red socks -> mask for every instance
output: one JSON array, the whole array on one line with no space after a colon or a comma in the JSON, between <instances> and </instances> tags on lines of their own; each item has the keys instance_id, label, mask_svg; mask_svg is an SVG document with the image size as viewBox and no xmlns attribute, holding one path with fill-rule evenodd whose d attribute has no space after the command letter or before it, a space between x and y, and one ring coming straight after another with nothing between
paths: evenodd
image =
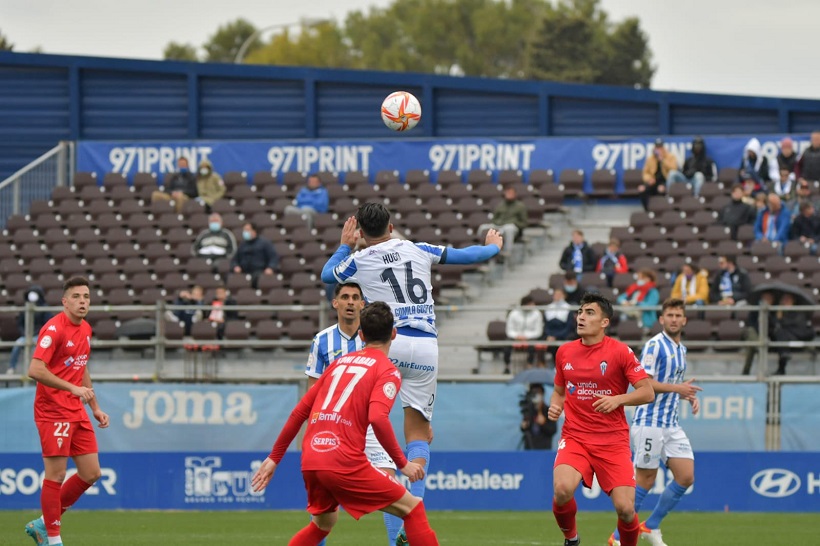
<instances>
[{"instance_id":1,"label":"red socks","mask_svg":"<svg viewBox=\"0 0 820 546\"><path fill-rule=\"evenodd\" d=\"M435 533L429 525L425 508L423 502L419 502L408 514L404 519L405 530L409 544L416 546L438 546L439 544Z\"/></svg>"},{"instance_id":2,"label":"red socks","mask_svg":"<svg viewBox=\"0 0 820 546\"><path fill-rule=\"evenodd\" d=\"M78 474L74 474L67 480L63 484L60 492L61 514L68 510L91 485L80 478Z\"/></svg>"},{"instance_id":3,"label":"red socks","mask_svg":"<svg viewBox=\"0 0 820 546\"><path fill-rule=\"evenodd\" d=\"M329 531L322 531L312 520L307 526L302 529L292 538L288 544L288 546L317 546L324 538L328 536Z\"/></svg>"},{"instance_id":4,"label":"red socks","mask_svg":"<svg viewBox=\"0 0 820 546\"><path fill-rule=\"evenodd\" d=\"M620 534L620 538L622 546L635 546L637 545L640 533L640 526L638 514L636 513L631 523L625 523L619 517L617 523L617 527Z\"/></svg>"},{"instance_id":5,"label":"red socks","mask_svg":"<svg viewBox=\"0 0 820 546\"><path fill-rule=\"evenodd\" d=\"M55 481L44 479L43 481L41 495L41 507L48 536L53 536L55 537L60 535L60 519L62 514L61 507L61 484Z\"/></svg>"},{"instance_id":6,"label":"red socks","mask_svg":"<svg viewBox=\"0 0 820 546\"><path fill-rule=\"evenodd\" d=\"M554 516L559 527L566 539L574 539L577 535L576 519L577 509L576 500L575 502L574 496L569 502L561 506L559 506L553 499L553 510Z\"/></svg>"}]
</instances>

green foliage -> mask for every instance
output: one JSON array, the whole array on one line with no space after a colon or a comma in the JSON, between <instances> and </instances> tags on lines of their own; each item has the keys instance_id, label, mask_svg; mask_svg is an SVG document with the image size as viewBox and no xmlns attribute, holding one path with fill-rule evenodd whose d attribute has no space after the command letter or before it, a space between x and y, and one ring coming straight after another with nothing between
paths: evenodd
<instances>
[{"instance_id":1,"label":"green foliage","mask_svg":"<svg viewBox=\"0 0 820 546\"><path fill-rule=\"evenodd\" d=\"M654 72L647 38L636 18L630 18L616 25L611 24L599 6L599 0L567 0L561 2L544 17L538 38L531 43L529 54L528 77L569 82L649 87Z\"/></svg>"},{"instance_id":2,"label":"green foliage","mask_svg":"<svg viewBox=\"0 0 820 546\"><path fill-rule=\"evenodd\" d=\"M293 35L286 29L280 34L276 34L266 43L245 57L245 62L259 64L324 67L329 68L346 68L351 66L351 62L348 48L344 45L344 37L339 28L332 21L326 21L312 26L303 25L298 33Z\"/></svg>"},{"instance_id":3,"label":"green foliage","mask_svg":"<svg viewBox=\"0 0 820 546\"><path fill-rule=\"evenodd\" d=\"M203 46L206 54L204 59L209 62L223 62L232 63L244 42L252 36L257 30L255 26L243 18L240 18L235 21L228 23L219 27L214 35L213 34ZM260 47L261 43L258 39L254 39L248 48L246 55L251 52Z\"/></svg>"},{"instance_id":4,"label":"green foliage","mask_svg":"<svg viewBox=\"0 0 820 546\"><path fill-rule=\"evenodd\" d=\"M170 42L165 48L163 52L163 56L165 60L190 61L198 61L197 48L191 44L183 44L175 42Z\"/></svg>"},{"instance_id":5,"label":"green foliage","mask_svg":"<svg viewBox=\"0 0 820 546\"><path fill-rule=\"evenodd\" d=\"M7 37L0 32L0 51L13 51L14 45L9 41Z\"/></svg>"}]
</instances>

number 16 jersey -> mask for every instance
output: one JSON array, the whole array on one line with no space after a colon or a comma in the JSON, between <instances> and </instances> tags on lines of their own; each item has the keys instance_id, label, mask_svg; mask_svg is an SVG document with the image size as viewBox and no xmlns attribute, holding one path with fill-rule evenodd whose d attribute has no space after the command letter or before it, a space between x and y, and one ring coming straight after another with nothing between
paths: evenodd
<instances>
[{"instance_id":1,"label":"number 16 jersey","mask_svg":"<svg viewBox=\"0 0 820 546\"><path fill-rule=\"evenodd\" d=\"M369 302L382 301L388 304L393 311L396 328L409 327L437 335L431 277L431 265L445 261L446 247L421 243L416 243L399 239L392 239L359 251L349 256L334 268L333 273L338 283L355 282L361 286L365 299Z\"/></svg>"}]
</instances>

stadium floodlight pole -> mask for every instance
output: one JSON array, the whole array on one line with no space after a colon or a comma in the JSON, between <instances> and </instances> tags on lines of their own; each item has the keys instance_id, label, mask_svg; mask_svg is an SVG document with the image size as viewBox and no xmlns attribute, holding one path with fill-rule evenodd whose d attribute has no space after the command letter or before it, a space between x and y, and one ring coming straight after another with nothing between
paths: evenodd
<instances>
[{"instance_id":1,"label":"stadium floodlight pole","mask_svg":"<svg viewBox=\"0 0 820 546\"><path fill-rule=\"evenodd\" d=\"M297 25L307 28L311 28L331 21L330 19L322 18L303 18L296 22L272 25L257 30L248 37L241 45L234 60L234 64L240 64L243 60L252 43L264 33L273 30L282 29Z\"/></svg>"}]
</instances>

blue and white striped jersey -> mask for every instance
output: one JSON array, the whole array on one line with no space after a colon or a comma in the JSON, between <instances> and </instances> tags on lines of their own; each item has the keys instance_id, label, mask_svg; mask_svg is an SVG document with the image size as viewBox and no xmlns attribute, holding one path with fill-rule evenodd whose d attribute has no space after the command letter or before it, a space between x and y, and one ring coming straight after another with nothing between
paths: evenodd
<instances>
[{"instance_id":1,"label":"blue and white striped jersey","mask_svg":"<svg viewBox=\"0 0 820 546\"><path fill-rule=\"evenodd\" d=\"M310 377L319 378L327 367L335 360L348 353L360 350L365 346L359 334L350 339L336 324L323 330L314 336L310 349L305 374Z\"/></svg>"},{"instance_id":2,"label":"blue and white striped jersey","mask_svg":"<svg viewBox=\"0 0 820 546\"><path fill-rule=\"evenodd\" d=\"M334 268L333 273L339 283L354 282L360 285L367 302L384 301L393 309L396 328L409 327L436 335L434 303L432 295L432 265L440 262L446 250L445 247L423 243L414 243L406 240L392 239L356 252L346 258Z\"/></svg>"},{"instance_id":3,"label":"blue and white striped jersey","mask_svg":"<svg viewBox=\"0 0 820 546\"><path fill-rule=\"evenodd\" d=\"M645 345L641 354L641 362L646 372L659 382L674 384L683 383L686 369L686 347L681 344L677 344L665 333L661 332L650 339ZM633 419L633 425L661 427L678 427L678 410L680 395L676 393L657 393L653 403L637 406Z\"/></svg>"}]
</instances>

